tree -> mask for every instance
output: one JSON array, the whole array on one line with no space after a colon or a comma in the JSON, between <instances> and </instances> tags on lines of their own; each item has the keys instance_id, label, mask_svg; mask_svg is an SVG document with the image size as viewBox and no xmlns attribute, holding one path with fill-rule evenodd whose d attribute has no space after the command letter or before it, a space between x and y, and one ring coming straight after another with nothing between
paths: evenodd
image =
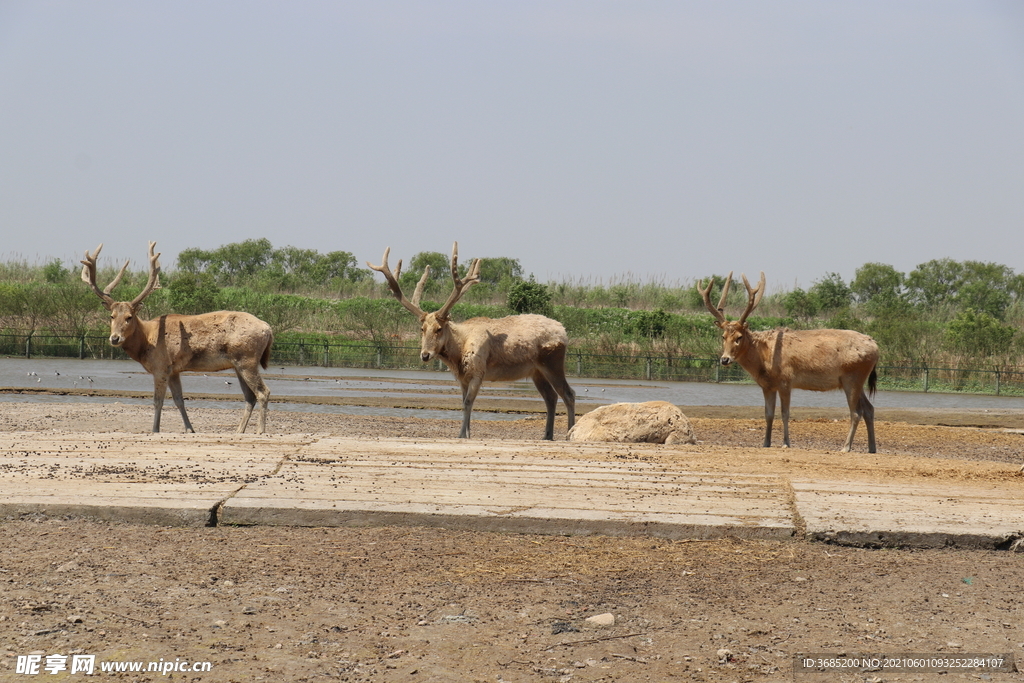
<instances>
[{"instance_id":1,"label":"tree","mask_svg":"<svg viewBox=\"0 0 1024 683\"><path fill-rule=\"evenodd\" d=\"M61 283L66 281L70 271L63 266L59 259L54 259L46 264L43 269L44 279L49 283Z\"/></svg>"},{"instance_id":2,"label":"tree","mask_svg":"<svg viewBox=\"0 0 1024 683\"><path fill-rule=\"evenodd\" d=\"M506 257L494 257L492 258L481 258L479 274L481 283L486 283L496 285L518 281L523 279L523 270L519 260Z\"/></svg>"},{"instance_id":3,"label":"tree","mask_svg":"<svg viewBox=\"0 0 1024 683\"><path fill-rule=\"evenodd\" d=\"M868 311L874 313L897 309L905 304L904 287L905 276L890 265L872 262L864 265L856 271L855 276L850 288L857 301L865 305Z\"/></svg>"},{"instance_id":4,"label":"tree","mask_svg":"<svg viewBox=\"0 0 1024 683\"><path fill-rule=\"evenodd\" d=\"M1012 269L1004 265L974 261L966 261L962 264L964 269L962 281L955 301L959 308L987 313L995 318L1002 320L1013 299L1017 285L1017 278Z\"/></svg>"},{"instance_id":5,"label":"tree","mask_svg":"<svg viewBox=\"0 0 1024 683\"><path fill-rule=\"evenodd\" d=\"M906 285L911 301L927 309L936 309L944 305L953 303L962 284L964 275L964 268L962 264L949 258L928 261L919 265L906 277Z\"/></svg>"},{"instance_id":6,"label":"tree","mask_svg":"<svg viewBox=\"0 0 1024 683\"><path fill-rule=\"evenodd\" d=\"M1001 320L1017 293L1019 285L1018 279L1011 268L1004 265L975 261L958 262L947 258L927 262L918 266L907 278L908 289L914 301L927 310L938 310L942 308L982 312Z\"/></svg>"},{"instance_id":7,"label":"tree","mask_svg":"<svg viewBox=\"0 0 1024 683\"><path fill-rule=\"evenodd\" d=\"M824 312L831 312L848 307L852 300L852 291L838 273L830 273L821 279L814 282L808 291L808 295L814 300L818 309Z\"/></svg>"},{"instance_id":8,"label":"tree","mask_svg":"<svg viewBox=\"0 0 1024 683\"><path fill-rule=\"evenodd\" d=\"M359 297L338 303L338 312L345 326L359 338L369 341L380 351L386 352L391 344L400 339L402 330L414 320L396 299L370 299Z\"/></svg>"},{"instance_id":9,"label":"tree","mask_svg":"<svg viewBox=\"0 0 1024 683\"><path fill-rule=\"evenodd\" d=\"M816 299L800 288L798 288L786 294L782 299L782 303L787 315L796 318L811 319L818 311L818 307Z\"/></svg>"},{"instance_id":10,"label":"tree","mask_svg":"<svg viewBox=\"0 0 1024 683\"><path fill-rule=\"evenodd\" d=\"M168 285L170 306L176 313L192 315L214 311L220 308L219 302L220 290L210 273L201 273L179 272Z\"/></svg>"},{"instance_id":11,"label":"tree","mask_svg":"<svg viewBox=\"0 0 1024 683\"><path fill-rule=\"evenodd\" d=\"M1015 328L1003 324L985 311L961 310L949 324L946 331L946 342L952 351L966 355L987 357L1007 352L1015 334Z\"/></svg>"},{"instance_id":12,"label":"tree","mask_svg":"<svg viewBox=\"0 0 1024 683\"><path fill-rule=\"evenodd\" d=\"M210 273L219 285L238 285L244 278L258 275L265 271L272 259L273 247L268 239L262 238L224 245L214 250L207 251L196 248L184 249L178 256L178 268L190 273Z\"/></svg>"},{"instance_id":13,"label":"tree","mask_svg":"<svg viewBox=\"0 0 1024 683\"><path fill-rule=\"evenodd\" d=\"M653 311L630 311L629 318L628 332L644 338L654 339L663 337L667 329L671 316L661 308Z\"/></svg>"},{"instance_id":14,"label":"tree","mask_svg":"<svg viewBox=\"0 0 1024 683\"><path fill-rule=\"evenodd\" d=\"M515 284L510 288L507 298L507 306L517 314L532 313L550 316L553 311L551 303L552 296L545 285L535 282L532 278L528 281L521 281Z\"/></svg>"}]
</instances>

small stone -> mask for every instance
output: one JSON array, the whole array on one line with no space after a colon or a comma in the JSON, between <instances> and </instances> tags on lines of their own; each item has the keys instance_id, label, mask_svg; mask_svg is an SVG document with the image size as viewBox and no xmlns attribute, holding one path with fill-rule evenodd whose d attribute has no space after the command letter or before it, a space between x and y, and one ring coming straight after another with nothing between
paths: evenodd
<instances>
[{"instance_id":1,"label":"small stone","mask_svg":"<svg viewBox=\"0 0 1024 683\"><path fill-rule=\"evenodd\" d=\"M84 619L83 615L69 615L66 620L70 623L83 623Z\"/></svg>"},{"instance_id":2,"label":"small stone","mask_svg":"<svg viewBox=\"0 0 1024 683\"><path fill-rule=\"evenodd\" d=\"M217 620L214 622L214 626L222 628L226 626L227 622L224 620Z\"/></svg>"},{"instance_id":3,"label":"small stone","mask_svg":"<svg viewBox=\"0 0 1024 683\"><path fill-rule=\"evenodd\" d=\"M606 613L602 614L596 615L587 618L585 621L588 625L605 627L614 625L615 621L614 615L610 613Z\"/></svg>"}]
</instances>

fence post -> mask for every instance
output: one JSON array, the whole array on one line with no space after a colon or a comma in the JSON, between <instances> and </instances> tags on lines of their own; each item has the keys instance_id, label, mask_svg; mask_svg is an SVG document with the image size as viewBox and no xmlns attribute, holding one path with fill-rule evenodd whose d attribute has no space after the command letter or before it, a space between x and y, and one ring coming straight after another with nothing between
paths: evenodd
<instances>
[{"instance_id":1,"label":"fence post","mask_svg":"<svg viewBox=\"0 0 1024 683\"><path fill-rule=\"evenodd\" d=\"M577 350L577 361L576 376L582 376L582 354L581 350Z\"/></svg>"},{"instance_id":2,"label":"fence post","mask_svg":"<svg viewBox=\"0 0 1024 683\"><path fill-rule=\"evenodd\" d=\"M646 360L645 375L647 380L650 381L652 378L652 360L650 356L646 356Z\"/></svg>"},{"instance_id":3,"label":"fence post","mask_svg":"<svg viewBox=\"0 0 1024 683\"><path fill-rule=\"evenodd\" d=\"M1001 379L1000 371L996 369L995 374L995 392L998 397L1000 395L1001 385L1000 379Z\"/></svg>"},{"instance_id":4,"label":"fence post","mask_svg":"<svg viewBox=\"0 0 1024 683\"><path fill-rule=\"evenodd\" d=\"M31 341L33 333L34 332L30 332L26 339L25 355L26 359L31 358Z\"/></svg>"},{"instance_id":5,"label":"fence post","mask_svg":"<svg viewBox=\"0 0 1024 683\"><path fill-rule=\"evenodd\" d=\"M929 370L928 366L924 366L924 374L923 391L928 393L929 385Z\"/></svg>"},{"instance_id":6,"label":"fence post","mask_svg":"<svg viewBox=\"0 0 1024 683\"><path fill-rule=\"evenodd\" d=\"M329 356L329 342L325 341L324 343L323 362L323 367L330 367Z\"/></svg>"},{"instance_id":7,"label":"fence post","mask_svg":"<svg viewBox=\"0 0 1024 683\"><path fill-rule=\"evenodd\" d=\"M382 350L379 345L376 350L376 368L383 368Z\"/></svg>"},{"instance_id":8,"label":"fence post","mask_svg":"<svg viewBox=\"0 0 1024 683\"><path fill-rule=\"evenodd\" d=\"M85 335L86 334L82 333L79 339L79 358L80 360L85 358Z\"/></svg>"},{"instance_id":9,"label":"fence post","mask_svg":"<svg viewBox=\"0 0 1024 683\"><path fill-rule=\"evenodd\" d=\"M715 372L714 373L714 380L716 383L720 383L720 373L721 363L714 363Z\"/></svg>"}]
</instances>

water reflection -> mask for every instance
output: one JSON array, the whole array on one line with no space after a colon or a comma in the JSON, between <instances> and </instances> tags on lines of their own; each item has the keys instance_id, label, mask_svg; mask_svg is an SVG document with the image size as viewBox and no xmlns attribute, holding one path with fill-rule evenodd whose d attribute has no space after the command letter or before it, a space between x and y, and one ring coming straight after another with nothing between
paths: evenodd
<instances>
[{"instance_id":1,"label":"water reflection","mask_svg":"<svg viewBox=\"0 0 1024 683\"><path fill-rule=\"evenodd\" d=\"M458 411L287 403L286 397L326 397L397 396L450 399L457 407L460 391L449 373L426 371L399 371L371 369L273 366L263 373L272 393L273 409L330 413L455 418L461 417ZM134 361L0 358L0 387L57 391L81 389L144 392L152 391L152 378ZM721 384L628 380L605 380L569 378L580 402L604 403L664 400L679 405L763 406L761 390L754 384ZM1024 398L954 394L882 391L874 398L875 407L989 410L1024 410ZM185 373L182 378L185 394L223 395L224 400L203 401L203 405L236 409L242 399L233 370L219 373ZM1 402L113 402L149 404L151 400L110 396L96 397L29 393L25 394L0 394ZM485 384L480 397L513 397L536 402L542 411L543 404L531 381ZM794 394L794 407L846 407L843 393L799 391ZM514 419L519 416L474 411L475 419Z\"/></svg>"}]
</instances>

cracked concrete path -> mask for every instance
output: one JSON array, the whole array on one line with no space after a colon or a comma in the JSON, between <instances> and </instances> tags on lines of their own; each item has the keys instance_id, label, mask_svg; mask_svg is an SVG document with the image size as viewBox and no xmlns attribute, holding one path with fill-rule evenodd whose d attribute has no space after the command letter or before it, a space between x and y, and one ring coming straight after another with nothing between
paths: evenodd
<instances>
[{"instance_id":1,"label":"cracked concrete path","mask_svg":"<svg viewBox=\"0 0 1024 683\"><path fill-rule=\"evenodd\" d=\"M1019 548L1024 534L1024 494L1019 478L967 486L928 479L879 482L793 475L702 470L677 463L644 461L636 453L665 453L674 447L644 445L402 439L360 439L318 435L57 434L21 432L0 436L0 516L8 518L37 514L169 525L200 526L216 524L322 526L414 525L491 531L564 534L648 535L669 538L806 538L844 544L876 546ZM680 446L680 460L689 453Z\"/></svg>"}]
</instances>

